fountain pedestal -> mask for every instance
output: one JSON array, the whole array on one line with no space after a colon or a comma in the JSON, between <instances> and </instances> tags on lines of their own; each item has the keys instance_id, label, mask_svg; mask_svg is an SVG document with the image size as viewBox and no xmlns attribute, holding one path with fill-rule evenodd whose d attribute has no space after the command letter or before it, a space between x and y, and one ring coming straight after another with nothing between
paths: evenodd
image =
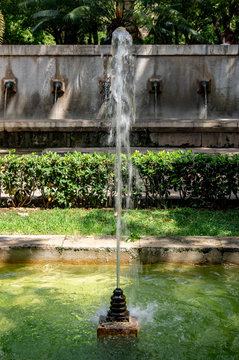
<instances>
[{"instance_id":1,"label":"fountain pedestal","mask_svg":"<svg viewBox=\"0 0 239 360\"><path fill-rule=\"evenodd\" d=\"M133 317L129 316L129 321L119 322L115 321L111 322L107 321L107 317L105 316L101 316L99 320L99 324L97 328L97 337L100 338L115 336L128 336L137 337L138 335L139 327L137 318L132 316Z\"/></svg>"},{"instance_id":2,"label":"fountain pedestal","mask_svg":"<svg viewBox=\"0 0 239 360\"><path fill-rule=\"evenodd\" d=\"M124 294L122 289L117 288L113 291L113 295L111 297L111 303L110 308L106 316L100 316L99 323L97 330L97 337L100 338L112 336L130 336L137 337L139 328L138 325L138 321L136 317L130 316L129 312L126 305L126 298Z\"/></svg>"}]
</instances>

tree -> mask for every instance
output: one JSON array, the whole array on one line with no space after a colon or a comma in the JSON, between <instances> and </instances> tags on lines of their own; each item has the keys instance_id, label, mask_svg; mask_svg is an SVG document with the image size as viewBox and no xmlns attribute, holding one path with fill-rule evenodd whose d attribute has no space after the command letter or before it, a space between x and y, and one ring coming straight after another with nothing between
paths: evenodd
<instances>
[{"instance_id":1,"label":"tree","mask_svg":"<svg viewBox=\"0 0 239 360\"><path fill-rule=\"evenodd\" d=\"M28 8L24 6L19 6L19 0L1 0L1 11L4 18L5 26L4 43L9 44L31 44L48 43L53 41L53 39L49 39L49 37L44 31L40 31L37 36L33 36L31 29L32 22L31 17L33 11L32 7ZM34 11L38 9L36 3Z\"/></svg>"},{"instance_id":2,"label":"tree","mask_svg":"<svg viewBox=\"0 0 239 360\"><path fill-rule=\"evenodd\" d=\"M239 0L213 0L207 1L203 0L205 1L198 2L199 15L196 24L201 23L200 28L206 27L211 25L211 29L214 34L216 38L215 41L220 44L229 34L239 35Z\"/></svg>"},{"instance_id":3,"label":"tree","mask_svg":"<svg viewBox=\"0 0 239 360\"><path fill-rule=\"evenodd\" d=\"M184 1L177 1L177 2L169 0L158 1L152 0L137 0L136 3L134 15L139 25L142 29L147 30L148 37L148 41L155 44L161 43L170 44L177 44L185 42L188 43L200 41L200 36L193 28L192 24L183 12L184 8Z\"/></svg>"},{"instance_id":4,"label":"tree","mask_svg":"<svg viewBox=\"0 0 239 360\"><path fill-rule=\"evenodd\" d=\"M172 44L221 43L229 34L233 34L236 39L239 35L239 0L117 0L1 0L1 11L0 22L2 19L0 30L0 37L2 38L5 25L4 43L15 44L93 44L99 44L105 37L110 43L112 32L119 26L124 26L132 35L135 42L141 41L139 33L143 34L143 42L157 44Z\"/></svg>"},{"instance_id":5,"label":"tree","mask_svg":"<svg viewBox=\"0 0 239 360\"><path fill-rule=\"evenodd\" d=\"M43 29L53 35L56 44L83 43L87 42L97 44L99 43L98 34L99 32L116 18L116 2L112 0L95 0L97 1L89 0L25 0L24 3L26 6L30 6L36 2L40 10L31 15L35 25L32 29L33 33L35 33L41 29Z\"/></svg>"},{"instance_id":6,"label":"tree","mask_svg":"<svg viewBox=\"0 0 239 360\"><path fill-rule=\"evenodd\" d=\"M44 30L53 36L56 44L70 43L76 43L77 39L78 25L76 25L76 18L81 22L79 11L76 10L79 4L77 0L71 0L67 1L63 0L26 0L21 3L21 6L32 10L31 19L32 26L32 30L33 34L37 34L39 31ZM81 9L81 13L83 16L83 9Z\"/></svg>"}]
</instances>

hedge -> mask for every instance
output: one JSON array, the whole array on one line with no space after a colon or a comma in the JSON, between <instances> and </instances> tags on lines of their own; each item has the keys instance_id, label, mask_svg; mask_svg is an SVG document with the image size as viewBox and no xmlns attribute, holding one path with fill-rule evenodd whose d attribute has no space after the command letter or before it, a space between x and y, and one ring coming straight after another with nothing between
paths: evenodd
<instances>
[{"instance_id":1,"label":"hedge","mask_svg":"<svg viewBox=\"0 0 239 360\"><path fill-rule=\"evenodd\" d=\"M41 193L40 197L43 207L47 208L55 206L66 207L100 207L113 206L115 193L114 166L116 155L104 153L84 154L76 152L72 154L61 155L49 152L39 156L35 154L18 156L13 151L0 159L0 182L1 192L9 196L11 205L15 207L31 205L36 192ZM177 191L183 201L192 204L196 201L202 204L214 205L219 202L223 203L234 195L238 200L239 182L239 155L232 156L222 155L195 154L191 151L185 152L180 150L176 152L150 152L143 154L136 152L132 155L133 175L132 196L134 207L145 206L143 207L154 206L161 207L166 205L171 191ZM126 164L126 157L123 157L122 176L126 184L127 177ZM124 197L126 192L126 187L124 187Z\"/></svg>"}]
</instances>

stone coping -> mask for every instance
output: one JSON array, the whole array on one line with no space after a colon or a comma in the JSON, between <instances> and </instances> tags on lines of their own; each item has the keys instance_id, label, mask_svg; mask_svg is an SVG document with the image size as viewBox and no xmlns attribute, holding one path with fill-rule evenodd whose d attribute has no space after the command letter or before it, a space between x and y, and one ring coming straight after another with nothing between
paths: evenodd
<instances>
[{"instance_id":1,"label":"stone coping","mask_svg":"<svg viewBox=\"0 0 239 360\"><path fill-rule=\"evenodd\" d=\"M148 151L157 152L163 151L170 152L181 150L185 151L192 150L192 152L196 154L201 153L213 155L226 154L229 156L232 156L239 153L239 148L218 148L196 147L188 147L190 148L182 147L131 147L131 153L138 151L143 154L147 154ZM15 153L18 155L29 154L35 153L38 155L48 152L55 152L59 154L71 153L75 152L88 153L116 153L115 147L57 147L41 149L37 148L25 148L15 149ZM0 148L0 156L3 156L9 153L13 149L4 148Z\"/></svg>"},{"instance_id":2,"label":"stone coping","mask_svg":"<svg viewBox=\"0 0 239 360\"><path fill-rule=\"evenodd\" d=\"M131 147L130 149L131 153L138 151L143 154L147 154L148 151L155 152L159 152L163 151L170 152L174 152L180 150L185 151L192 150L192 152L196 154L200 153L213 155L226 154L229 156L232 156L239 153L239 148L218 148L196 147L192 148L180 147ZM16 149L16 153L20 153L20 154L36 152L37 153L55 152L59 154L72 153L76 151L83 153L92 153L96 152L103 153L116 153L115 147L96 147L88 148L74 147L76 148L70 147L66 147L64 148L47 148L43 150L35 149L21 149L23 150ZM0 156L9 153L10 149L0 149Z\"/></svg>"},{"instance_id":3,"label":"stone coping","mask_svg":"<svg viewBox=\"0 0 239 360\"><path fill-rule=\"evenodd\" d=\"M82 265L116 264L116 239L112 236L81 236L49 235L41 236L33 235L17 235L9 236L0 235L0 263L39 263L58 262ZM156 237L144 236L140 239L132 243L127 243L122 238L121 245L121 265L127 265L137 263L145 264L168 263L191 264L218 264L229 263L239 265L239 237L224 237L196 236Z\"/></svg>"},{"instance_id":4,"label":"stone coping","mask_svg":"<svg viewBox=\"0 0 239 360\"><path fill-rule=\"evenodd\" d=\"M111 56L111 45L0 45L0 56ZM239 53L239 45L236 44L228 46L201 44L197 45L133 45L133 54L136 56L237 56Z\"/></svg>"},{"instance_id":5,"label":"stone coping","mask_svg":"<svg viewBox=\"0 0 239 360\"><path fill-rule=\"evenodd\" d=\"M100 120L76 119L8 119L4 120L0 120L0 132L6 131L7 132L34 131L92 131L107 130L109 125L105 122ZM198 132L196 131L217 132L227 131L239 132L239 118L231 119L219 118L217 119L211 119L207 120L197 119L193 120L187 119L171 119L149 120L140 119L132 126L132 130L137 131L142 131L146 130L153 131L163 131L172 132L176 130L183 131L187 130Z\"/></svg>"}]
</instances>

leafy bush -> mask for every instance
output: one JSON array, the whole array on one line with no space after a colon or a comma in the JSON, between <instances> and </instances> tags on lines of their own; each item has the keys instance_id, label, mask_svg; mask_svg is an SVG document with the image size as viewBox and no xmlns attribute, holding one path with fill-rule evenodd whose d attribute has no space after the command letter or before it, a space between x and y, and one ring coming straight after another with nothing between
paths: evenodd
<instances>
[{"instance_id":1,"label":"leafy bush","mask_svg":"<svg viewBox=\"0 0 239 360\"><path fill-rule=\"evenodd\" d=\"M170 194L170 190L172 187L172 167L170 166L171 162L171 158L170 154L164 151L160 153L150 152L150 151L145 155L138 153L140 152L135 152L132 157L133 164L138 170L139 177L143 184L143 189L145 193L146 202L146 206L153 202L156 206L164 206Z\"/></svg>"},{"instance_id":2,"label":"leafy bush","mask_svg":"<svg viewBox=\"0 0 239 360\"><path fill-rule=\"evenodd\" d=\"M0 159L0 190L9 196L12 206L26 206L32 203L33 196L36 191L40 191L42 204L46 208L57 206L64 207L92 207L113 206L115 194L114 163L117 156L111 154L84 154L76 152L72 154L68 153L63 156L51 152L38 156L34 154L19 156L15 155L13 150L7 155ZM131 194L133 199L134 207L143 206L153 206L162 207L166 205L170 194L173 190L178 192L183 201L192 204L197 200L201 204L213 206L219 202L223 204L233 195L238 199L239 181L239 155L232 156L224 155L213 156L206 154L195 154L191 151L186 152L180 151L168 153L164 151L158 153L149 151L146 155L136 152L132 155L133 174ZM125 198L129 191L127 187L128 175L126 167L128 160L124 155L122 161L123 197Z\"/></svg>"},{"instance_id":3,"label":"leafy bush","mask_svg":"<svg viewBox=\"0 0 239 360\"><path fill-rule=\"evenodd\" d=\"M38 164L39 188L41 192L44 206L49 207L54 205L58 205L66 207L77 206L101 206L106 204L108 198L112 193L112 184L114 176L113 167L113 156L108 154L99 154L95 153L91 155L78 153L68 154L62 157L58 154L50 152L39 157Z\"/></svg>"},{"instance_id":4,"label":"leafy bush","mask_svg":"<svg viewBox=\"0 0 239 360\"><path fill-rule=\"evenodd\" d=\"M16 156L12 150L10 153L3 158L1 158L0 167L1 165L1 187L4 193L8 194L11 201L12 206L18 207L19 206L29 205L31 203L34 193L38 187L37 164L38 157L34 154L30 155L24 155L21 157Z\"/></svg>"}]
</instances>

